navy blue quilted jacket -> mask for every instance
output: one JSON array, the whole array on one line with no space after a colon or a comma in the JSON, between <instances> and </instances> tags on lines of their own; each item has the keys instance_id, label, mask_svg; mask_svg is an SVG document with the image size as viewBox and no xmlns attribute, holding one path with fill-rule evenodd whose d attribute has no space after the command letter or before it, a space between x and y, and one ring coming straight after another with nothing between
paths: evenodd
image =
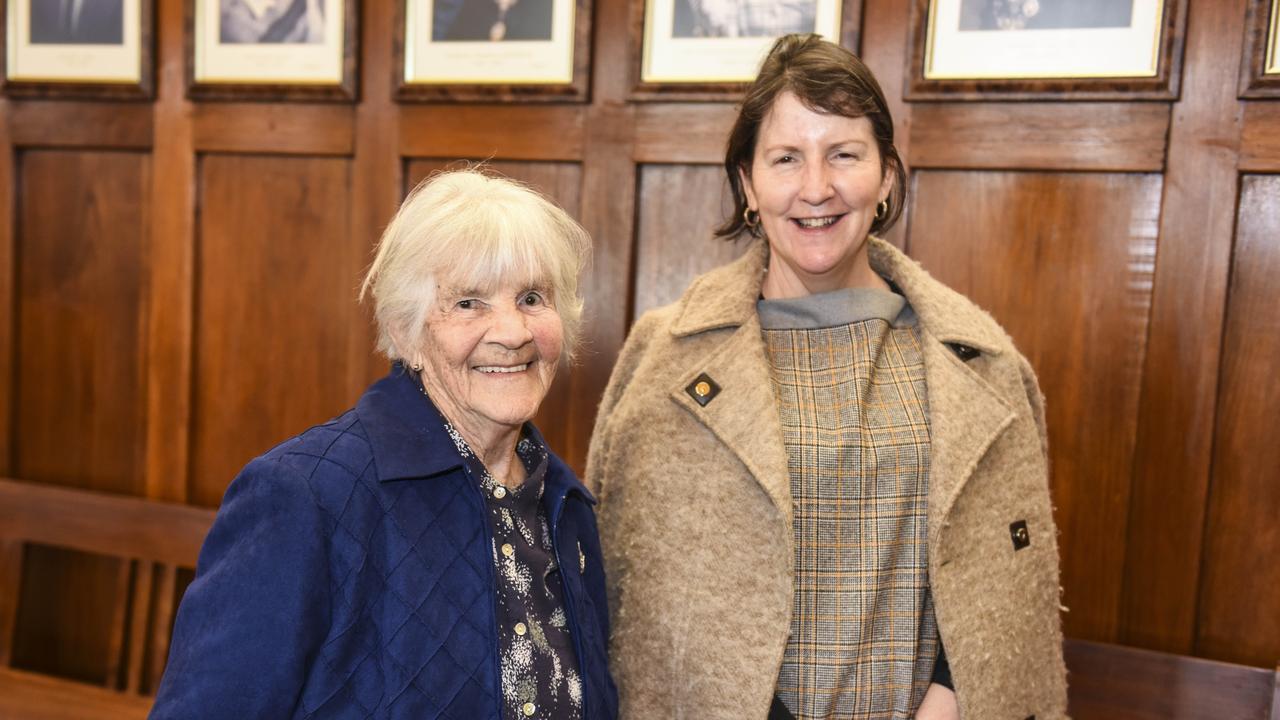
<instances>
[{"instance_id":1,"label":"navy blue quilted jacket","mask_svg":"<svg viewBox=\"0 0 1280 720\"><path fill-rule=\"evenodd\" d=\"M398 367L367 390L353 410L285 442L250 463L231 484L198 559L197 576L182 601L173 634L171 653L151 718L169 718L384 718L501 720L501 702L490 531L479 489L464 473L461 458L414 380ZM557 555L582 549L587 561L561 563L566 609L584 681L584 720L611 720L617 716L617 696L606 666L608 623L600 549L590 494L560 459L551 455L544 496Z\"/></svg>"}]
</instances>

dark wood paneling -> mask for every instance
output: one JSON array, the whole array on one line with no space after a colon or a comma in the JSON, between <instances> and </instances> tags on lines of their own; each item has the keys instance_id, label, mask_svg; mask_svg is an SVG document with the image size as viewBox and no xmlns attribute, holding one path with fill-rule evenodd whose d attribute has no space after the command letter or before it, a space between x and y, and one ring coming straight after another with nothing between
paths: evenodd
<instances>
[{"instance_id":1,"label":"dark wood paneling","mask_svg":"<svg viewBox=\"0 0 1280 720\"><path fill-rule=\"evenodd\" d=\"M1277 526L1280 498L1280 443L1275 442L1276 422L1280 408L1280 385L1276 382L1280 361L1280 254L1280 175L1244 177L1232 270L1214 445L1213 472L1196 641L1196 654L1267 667L1275 664L1280 646L1280 610L1275 593L1280 584L1280 530Z\"/></svg>"},{"instance_id":2,"label":"dark wood paneling","mask_svg":"<svg viewBox=\"0 0 1280 720\"><path fill-rule=\"evenodd\" d=\"M200 208L192 433L191 499L202 505L218 505L227 484L245 462L287 437L339 413L356 401L346 389L347 333L355 320L354 303L360 269L347 265L347 198L350 164L344 160L238 156L208 156L200 164Z\"/></svg>"},{"instance_id":3,"label":"dark wood paneling","mask_svg":"<svg viewBox=\"0 0 1280 720\"><path fill-rule=\"evenodd\" d=\"M226 152L305 155L350 155L354 148L354 111L350 106L342 105L265 104L261 103L216 103L194 105L193 128L194 150L201 152Z\"/></svg>"},{"instance_id":4,"label":"dark wood paneling","mask_svg":"<svg viewBox=\"0 0 1280 720\"><path fill-rule=\"evenodd\" d=\"M632 322L646 311L676 301L695 276L737 258L749 242L745 239L731 243L714 237L713 231L733 209L724 169L718 166L646 165L640 168L637 234L631 317Z\"/></svg>"},{"instance_id":5,"label":"dark wood paneling","mask_svg":"<svg viewBox=\"0 0 1280 720\"><path fill-rule=\"evenodd\" d=\"M15 176L15 156L11 141L10 124L10 103L6 98L0 97L0 383L8 383L16 363L16 329L14 321L16 274L16 230L15 226L16 190L20 185ZM12 474L11 453L13 410L12 393L4 393L0 398L0 470ZM4 548L0 546L0 570L4 567ZM0 624L5 620L4 608L0 608ZM0 648L0 660L3 660L4 649ZM4 631L0 625L0 635Z\"/></svg>"},{"instance_id":6,"label":"dark wood paneling","mask_svg":"<svg viewBox=\"0 0 1280 720\"><path fill-rule=\"evenodd\" d=\"M493 172L527 184L552 199L564 208L569 215L581 220L581 165L573 163L493 161L485 164ZM568 421L575 399L571 394L571 370L562 367L541 406L534 422L553 451L562 456L567 453L570 446L570 426ZM427 177L433 172L447 169L455 165L455 161L437 160L416 160L409 164L407 179L411 187Z\"/></svg>"},{"instance_id":7,"label":"dark wood paneling","mask_svg":"<svg viewBox=\"0 0 1280 720\"><path fill-rule=\"evenodd\" d=\"M1175 108L1170 131L1166 186L1160 221L1160 247L1154 282L1147 361L1141 377L1141 403L1133 471L1133 500L1126 554L1121 642L1183 654L1192 651L1215 406L1220 350L1238 182L1236 167L1241 115L1236 90L1244 14L1243 0L1197 3L1189 12L1183 99Z\"/></svg>"},{"instance_id":8,"label":"dark wood paneling","mask_svg":"<svg viewBox=\"0 0 1280 720\"><path fill-rule=\"evenodd\" d=\"M22 194L18 238L18 355L14 386L14 474L25 479L126 493L142 492L141 432L144 364L141 348L148 182L148 159L140 154L31 151L21 157Z\"/></svg>"},{"instance_id":9,"label":"dark wood paneling","mask_svg":"<svg viewBox=\"0 0 1280 720\"><path fill-rule=\"evenodd\" d=\"M1168 105L1157 103L949 103L915 105L912 110L910 167L1129 171L1158 171L1163 170L1165 143L1170 120Z\"/></svg>"},{"instance_id":10,"label":"dark wood paneling","mask_svg":"<svg viewBox=\"0 0 1280 720\"><path fill-rule=\"evenodd\" d=\"M152 144L153 117L150 106L135 104L113 104L86 102L34 101L10 101L8 110L11 115L12 141L15 146L38 147L74 147L132 149L149 149Z\"/></svg>"},{"instance_id":11,"label":"dark wood paneling","mask_svg":"<svg viewBox=\"0 0 1280 720\"><path fill-rule=\"evenodd\" d=\"M412 106L400 108L400 151L406 157L452 157L497 158L508 160L580 160L583 152L583 109L577 106L541 107L517 106Z\"/></svg>"},{"instance_id":12,"label":"dark wood paneling","mask_svg":"<svg viewBox=\"0 0 1280 720\"><path fill-rule=\"evenodd\" d=\"M915 175L915 199L908 249L932 274L994 314L1035 367L1046 398L1053 489L1061 540L1066 632L1075 637L1112 641L1118 636L1129 482L1138 405L1138 379L1142 367L1161 189L1160 176L1126 174L953 172L929 171Z\"/></svg>"},{"instance_id":13,"label":"dark wood paneling","mask_svg":"<svg viewBox=\"0 0 1280 720\"><path fill-rule=\"evenodd\" d=\"M1280 172L1280 101L1245 103L1244 126L1240 146L1239 166L1243 172Z\"/></svg>"},{"instance_id":14,"label":"dark wood paneling","mask_svg":"<svg viewBox=\"0 0 1280 720\"><path fill-rule=\"evenodd\" d=\"M636 113L634 160L638 163L697 163L720 164L724 162L726 141L737 114L735 106L721 103L691 104L646 104L638 106Z\"/></svg>"}]
</instances>

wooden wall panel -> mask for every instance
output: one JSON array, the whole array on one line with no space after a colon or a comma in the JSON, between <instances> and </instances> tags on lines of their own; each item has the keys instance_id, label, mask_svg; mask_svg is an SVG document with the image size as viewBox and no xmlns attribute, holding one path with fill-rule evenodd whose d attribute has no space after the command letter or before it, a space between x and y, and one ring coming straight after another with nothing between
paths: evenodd
<instances>
[{"instance_id":1,"label":"wooden wall panel","mask_svg":"<svg viewBox=\"0 0 1280 720\"><path fill-rule=\"evenodd\" d=\"M1054 495L1061 538L1066 632L1072 636L1109 642L1118 636L1130 470L1136 428L1139 378L1143 361L1161 189L1160 176L1132 174L949 172L917 172L908 251L938 278L991 312L1004 326L1037 371L1046 398Z\"/></svg>"},{"instance_id":2,"label":"wooden wall panel","mask_svg":"<svg viewBox=\"0 0 1280 720\"><path fill-rule=\"evenodd\" d=\"M349 162L345 160L213 155L200 162L200 216L199 225L190 496L197 504L216 506L229 482L245 462L287 437L339 413L356 401L345 388L347 339L356 318L355 301L360 269L349 264L346 239Z\"/></svg>"},{"instance_id":3,"label":"wooden wall panel","mask_svg":"<svg viewBox=\"0 0 1280 720\"><path fill-rule=\"evenodd\" d=\"M1213 458L1213 477L1204 552L1195 653L1232 662L1272 666L1280 657L1280 607L1275 590L1280 587L1280 447L1274 438L1280 411L1280 281L1280 175L1245 176L1239 211L1227 313Z\"/></svg>"},{"instance_id":4,"label":"wooden wall panel","mask_svg":"<svg viewBox=\"0 0 1280 720\"><path fill-rule=\"evenodd\" d=\"M679 298L695 276L737 258L749 243L746 239L730 242L714 237L713 231L733 208L724 168L717 165L642 165L639 170L637 235L635 255L631 318L632 322L647 310L671 303Z\"/></svg>"},{"instance_id":5,"label":"wooden wall panel","mask_svg":"<svg viewBox=\"0 0 1280 720\"><path fill-rule=\"evenodd\" d=\"M141 351L148 205L148 159L137 153L29 151L20 158L21 195L18 228L17 359L12 391L15 399L13 475L21 478L122 493L142 492L141 454L145 357Z\"/></svg>"},{"instance_id":6,"label":"wooden wall panel","mask_svg":"<svg viewBox=\"0 0 1280 720\"><path fill-rule=\"evenodd\" d=\"M492 161L485 165L496 173L527 184L555 201L572 217L581 221L581 165L577 163L558 162ZM573 369L562 367L542 404L534 421L550 448L564 458L571 446L569 417L574 401L571 391L571 375ZM409 162L406 180L409 189L427 178L431 173L456 167L457 161L433 159L418 159ZM591 349L583 347L580 359L589 358Z\"/></svg>"}]
</instances>

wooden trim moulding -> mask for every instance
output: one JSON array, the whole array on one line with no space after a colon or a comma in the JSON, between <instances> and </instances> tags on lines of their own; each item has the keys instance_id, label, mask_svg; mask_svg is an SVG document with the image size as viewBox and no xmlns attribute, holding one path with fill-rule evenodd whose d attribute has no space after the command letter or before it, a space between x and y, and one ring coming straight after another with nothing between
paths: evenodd
<instances>
[{"instance_id":1,"label":"wooden trim moulding","mask_svg":"<svg viewBox=\"0 0 1280 720\"><path fill-rule=\"evenodd\" d=\"M1164 25L1156 76L1149 78L1086 78L935 80L925 79L924 73L930 0L911 0L910 39L910 69L904 93L908 101L980 101L1003 100L1013 101L1036 100L1066 101L1137 100L1168 101L1178 99L1180 92L1188 0L1165 0Z\"/></svg>"},{"instance_id":2,"label":"wooden trim moulding","mask_svg":"<svg viewBox=\"0 0 1280 720\"><path fill-rule=\"evenodd\" d=\"M576 105L527 107L414 105L400 107L400 156L408 158L487 159L578 162L583 159L584 135L584 107Z\"/></svg>"},{"instance_id":3,"label":"wooden trim moulding","mask_svg":"<svg viewBox=\"0 0 1280 720\"><path fill-rule=\"evenodd\" d=\"M192 128L194 148L197 152L215 152L325 156L351 156L354 151L354 110L352 106L312 104L306 105L294 104L221 103L194 106L192 114Z\"/></svg>"},{"instance_id":4,"label":"wooden trim moulding","mask_svg":"<svg viewBox=\"0 0 1280 720\"><path fill-rule=\"evenodd\" d=\"M150 150L153 144L153 111L151 106L139 104L122 105L114 103L31 100L9 102L12 147L93 148L116 150Z\"/></svg>"}]
</instances>

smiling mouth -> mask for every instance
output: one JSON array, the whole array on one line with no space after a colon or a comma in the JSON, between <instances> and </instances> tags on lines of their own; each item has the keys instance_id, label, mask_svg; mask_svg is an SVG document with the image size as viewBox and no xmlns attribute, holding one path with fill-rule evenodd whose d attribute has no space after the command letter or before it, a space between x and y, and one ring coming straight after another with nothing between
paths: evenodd
<instances>
[{"instance_id":1,"label":"smiling mouth","mask_svg":"<svg viewBox=\"0 0 1280 720\"><path fill-rule=\"evenodd\" d=\"M530 367L531 363L525 363L520 365L508 366L477 366L473 369L479 372L487 374L510 374L522 372L526 370Z\"/></svg>"},{"instance_id":2,"label":"smiling mouth","mask_svg":"<svg viewBox=\"0 0 1280 720\"><path fill-rule=\"evenodd\" d=\"M793 222L803 228L810 229L820 229L832 225L841 219L844 215L835 215L831 216L806 218L793 218Z\"/></svg>"}]
</instances>

